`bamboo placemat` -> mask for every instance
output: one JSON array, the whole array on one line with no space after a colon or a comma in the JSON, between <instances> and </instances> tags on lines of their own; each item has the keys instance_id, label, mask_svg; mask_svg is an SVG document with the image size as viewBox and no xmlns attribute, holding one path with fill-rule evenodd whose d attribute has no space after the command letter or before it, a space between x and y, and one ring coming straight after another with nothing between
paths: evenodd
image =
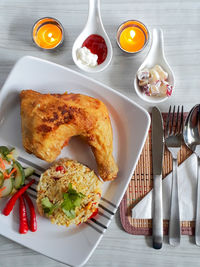
<instances>
[{"instance_id":1,"label":"bamboo placemat","mask_svg":"<svg viewBox=\"0 0 200 267\"><path fill-rule=\"evenodd\" d=\"M152 189L153 182L152 171L152 158L151 135L151 127L141 155L127 190L124 196L120 205L120 216L122 225L126 232L137 235L152 235L152 220L148 219L133 219L131 216L131 211L134 206ZM163 170L163 178L167 176L172 170L172 159L170 153L165 149L164 155ZM190 221L182 221L181 226L182 234L187 235L194 235L194 222ZM178 158L179 165L191 155L191 152L184 144L181 148ZM164 220L163 225L164 235L168 234L168 221ZM163 114L163 119L165 123L167 114ZM183 115L186 117L186 114Z\"/></svg>"}]
</instances>

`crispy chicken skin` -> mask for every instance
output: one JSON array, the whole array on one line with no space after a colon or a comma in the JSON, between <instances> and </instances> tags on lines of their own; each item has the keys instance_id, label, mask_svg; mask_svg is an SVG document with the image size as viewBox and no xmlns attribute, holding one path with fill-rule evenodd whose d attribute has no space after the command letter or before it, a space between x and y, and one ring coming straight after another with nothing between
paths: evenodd
<instances>
[{"instance_id":1,"label":"crispy chicken skin","mask_svg":"<svg viewBox=\"0 0 200 267\"><path fill-rule=\"evenodd\" d=\"M27 152L35 154L38 157L48 162L54 161L60 153L63 147L67 145L70 138L78 135L84 138L84 139L91 147L97 162L99 174L104 181L116 179L118 168L113 158L113 142L112 129L108 112L105 104L97 99L81 94L44 94L31 90L23 90L20 95L21 99L21 120L23 145Z\"/></svg>"}]
</instances>

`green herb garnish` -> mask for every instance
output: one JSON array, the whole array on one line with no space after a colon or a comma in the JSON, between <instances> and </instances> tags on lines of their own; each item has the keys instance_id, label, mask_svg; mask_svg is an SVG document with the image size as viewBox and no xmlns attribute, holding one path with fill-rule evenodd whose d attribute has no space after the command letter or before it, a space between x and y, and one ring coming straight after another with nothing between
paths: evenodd
<instances>
[{"instance_id":1,"label":"green herb garnish","mask_svg":"<svg viewBox=\"0 0 200 267\"><path fill-rule=\"evenodd\" d=\"M0 146L0 152L5 158L10 152L10 150L5 146Z\"/></svg>"},{"instance_id":2,"label":"green herb garnish","mask_svg":"<svg viewBox=\"0 0 200 267\"><path fill-rule=\"evenodd\" d=\"M77 192L74 188L73 190L72 185L70 182L68 186L68 190L67 192L63 194L64 201L62 202L61 207L63 211L69 219L71 219L75 218L76 214L75 213L75 208L80 206L82 198L86 197L85 196L84 194Z\"/></svg>"},{"instance_id":3,"label":"green herb garnish","mask_svg":"<svg viewBox=\"0 0 200 267\"><path fill-rule=\"evenodd\" d=\"M55 205L50 202L48 197L46 197L42 199L41 202L43 209L44 213L50 215L51 215L57 206L58 205Z\"/></svg>"}]
</instances>

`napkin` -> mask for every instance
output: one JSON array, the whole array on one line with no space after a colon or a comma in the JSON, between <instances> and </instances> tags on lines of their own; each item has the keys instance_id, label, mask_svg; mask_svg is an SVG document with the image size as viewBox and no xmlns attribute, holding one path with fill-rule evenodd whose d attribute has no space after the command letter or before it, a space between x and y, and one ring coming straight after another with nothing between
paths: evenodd
<instances>
[{"instance_id":1,"label":"napkin","mask_svg":"<svg viewBox=\"0 0 200 267\"><path fill-rule=\"evenodd\" d=\"M196 195L197 183L197 158L195 154L192 154L189 158L182 163L178 168L178 179L179 197L180 219L182 221L191 221L195 220ZM152 219L152 200L153 188L132 210L132 218L137 219ZM170 210L171 188L172 176L171 172L167 177L163 179L162 183L163 199L163 219L169 219Z\"/></svg>"}]
</instances>

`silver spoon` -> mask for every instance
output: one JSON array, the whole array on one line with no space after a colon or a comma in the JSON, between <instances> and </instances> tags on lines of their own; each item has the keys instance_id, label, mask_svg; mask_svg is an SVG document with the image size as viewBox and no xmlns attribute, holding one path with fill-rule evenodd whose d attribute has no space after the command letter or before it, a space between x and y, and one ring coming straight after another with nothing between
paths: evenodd
<instances>
[{"instance_id":1,"label":"silver spoon","mask_svg":"<svg viewBox=\"0 0 200 267\"><path fill-rule=\"evenodd\" d=\"M200 106L199 104L192 108L188 115L186 119L185 124L183 131L183 137L186 145L196 154L198 163L197 172L197 193L196 212L195 233L195 241L196 245L200 246L200 134L199 130L200 116Z\"/></svg>"}]
</instances>

